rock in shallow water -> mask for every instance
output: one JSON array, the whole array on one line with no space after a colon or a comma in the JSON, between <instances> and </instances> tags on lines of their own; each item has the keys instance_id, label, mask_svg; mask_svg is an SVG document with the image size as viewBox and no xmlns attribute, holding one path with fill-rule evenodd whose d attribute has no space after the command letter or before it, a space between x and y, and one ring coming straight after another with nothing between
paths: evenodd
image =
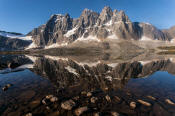
<instances>
[{"instance_id":1,"label":"rock in shallow water","mask_svg":"<svg viewBox=\"0 0 175 116\"><path fill-rule=\"evenodd\" d=\"M5 85L2 89L4 91L8 90L12 85L13 84L9 84Z\"/></svg>"},{"instance_id":2,"label":"rock in shallow water","mask_svg":"<svg viewBox=\"0 0 175 116\"><path fill-rule=\"evenodd\" d=\"M73 100L69 100L61 103L61 108L65 109L66 110L70 110L75 106L75 102Z\"/></svg>"},{"instance_id":3,"label":"rock in shallow water","mask_svg":"<svg viewBox=\"0 0 175 116\"><path fill-rule=\"evenodd\" d=\"M32 116L32 113L29 113L24 116Z\"/></svg>"},{"instance_id":4,"label":"rock in shallow water","mask_svg":"<svg viewBox=\"0 0 175 116\"><path fill-rule=\"evenodd\" d=\"M47 103L46 104L46 100L45 97L42 101L42 102L45 106Z\"/></svg>"},{"instance_id":5,"label":"rock in shallow water","mask_svg":"<svg viewBox=\"0 0 175 116\"><path fill-rule=\"evenodd\" d=\"M91 97L92 95L91 91L90 93L89 91L87 94L87 97Z\"/></svg>"},{"instance_id":6,"label":"rock in shallow water","mask_svg":"<svg viewBox=\"0 0 175 116\"><path fill-rule=\"evenodd\" d=\"M151 106L151 104L147 102L142 100L138 100L138 102L145 106L149 106L147 107Z\"/></svg>"},{"instance_id":7,"label":"rock in shallow water","mask_svg":"<svg viewBox=\"0 0 175 116\"><path fill-rule=\"evenodd\" d=\"M78 116L79 116L84 112L88 110L88 107L86 105L85 107L81 107L75 110L75 115Z\"/></svg>"},{"instance_id":8,"label":"rock in shallow water","mask_svg":"<svg viewBox=\"0 0 175 116\"><path fill-rule=\"evenodd\" d=\"M49 102L54 102L58 101L58 98L53 95L47 95L42 101L42 103L46 105L48 101Z\"/></svg>"},{"instance_id":9,"label":"rock in shallow water","mask_svg":"<svg viewBox=\"0 0 175 116\"><path fill-rule=\"evenodd\" d=\"M116 112L111 112L111 115L114 116L120 116L120 114Z\"/></svg>"},{"instance_id":10,"label":"rock in shallow water","mask_svg":"<svg viewBox=\"0 0 175 116\"><path fill-rule=\"evenodd\" d=\"M175 105L175 103L169 99L166 99L165 102L171 105Z\"/></svg>"},{"instance_id":11,"label":"rock in shallow water","mask_svg":"<svg viewBox=\"0 0 175 116\"><path fill-rule=\"evenodd\" d=\"M147 98L154 100L156 100L156 98L152 96L147 96Z\"/></svg>"},{"instance_id":12,"label":"rock in shallow water","mask_svg":"<svg viewBox=\"0 0 175 116\"><path fill-rule=\"evenodd\" d=\"M58 101L58 98L57 97L53 97L49 100L52 102L54 102Z\"/></svg>"},{"instance_id":13,"label":"rock in shallow water","mask_svg":"<svg viewBox=\"0 0 175 116\"><path fill-rule=\"evenodd\" d=\"M114 96L114 98L116 102L120 102L121 100L118 96Z\"/></svg>"},{"instance_id":14,"label":"rock in shallow water","mask_svg":"<svg viewBox=\"0 0 175 116\"><path fill-rule=\"evenodd\" d=\"M111 99L109 95L106 95L105 97L108 102L111 102Z\"/></svg>"},{"instance_id":15,"label":"rock in shallow water","mask_svg":"<svg viewBox=\"0 0 175 116\"><path fill-rule=\"evenodd\" d=\"M50 99L55 96L52 95L48 95L47 94L46 99Z\"/></svg>"},{"instance_id":16,"label":"rock in shallow water","mask_svg":"<svg viewBox=\"0 0 175 116\"><path fill-rule=\"evenodd\" d=\"M136 107L136 102L131 102L130 104L130 108L133 109L137 108Z\"/></svg>"},{"instance_id":17,"label":"rock in shallow water","mask_svg":"<svg viewBox=\"0 0 175 116\"><path fill-rule=\"evenodd\" d=\"M98 99L97 97L93 97L90 99L91 103L95 103Z\"/></svg>"}]
</instances>

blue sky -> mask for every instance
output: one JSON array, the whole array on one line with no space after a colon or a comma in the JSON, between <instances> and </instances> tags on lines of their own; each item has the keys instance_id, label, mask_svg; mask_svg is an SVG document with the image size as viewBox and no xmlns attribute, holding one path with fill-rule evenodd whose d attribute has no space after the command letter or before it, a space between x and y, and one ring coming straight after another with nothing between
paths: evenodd
<instances>
[{"instance_id":1,"label":"blue sky","mask_svg":"<svg viewBox=\"0 0 175 116\"><path fill-rule=\"evenodd\" d=\"M136 22L134 21L141 22L148 22L152 24L161 29L168 28L174 25L175 25L175 0L0 0L0 30L11 31L16 32L27 33L33 29L44 23L49 19L52 14L62 14L69 13L72 17L76 18L79 17L83 9L86 8L91 9L95 11L100 12L104 6L109 6L113 9L122 10L124 10L131 20L131 21Z\"/></svg>"}]
</instances>

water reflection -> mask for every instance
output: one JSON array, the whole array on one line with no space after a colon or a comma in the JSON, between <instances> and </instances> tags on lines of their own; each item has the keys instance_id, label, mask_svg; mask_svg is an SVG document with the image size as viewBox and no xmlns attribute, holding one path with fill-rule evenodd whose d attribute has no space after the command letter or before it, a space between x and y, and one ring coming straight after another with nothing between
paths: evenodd
<instances>
[{"instance_id":1,"label":"water reflection","mask_svg":"<svg viewBox=\"0 0 175 116\"><path fill-rule=\"evenodd\" d=\"M3 107L0 111L2 115L6 115L10 114L17 115L17 114L24 115L30 112L34 115L77 115L76 111L84 109L81 113L87 115L114 115L118 113L121 115L151 115L149 116L159 115L166 116L175 114L175 96L175 76L172 74L175 74L174 67L175 69L175 64L173 59L161 59L142 61L120 62L111 62L107 60L96 60L95 62L74 60L69 58L46 56L28 56L22 55L20 56L7 56L8 61L3 55L3 62L0 62L1 69L9 68L12 69L9 65L9 61L15 62L16 66L11 73L7 72L6 74L2 73L0 75L0 86L2 87L6 84L10 83L14 85L6 91L0 91L0 98L4 98L0 102L0 106ZM49 102L43 103L44 97L50 94L55 96L59 99L53 103ZM70 111L61 105L66 100L75 102ZM34 108L32 102L37 102L37 104ZM30 68L30 70L25 70L25 68ZM82 109L77 109L82 106Z\"/></svg>"}]
</instances>

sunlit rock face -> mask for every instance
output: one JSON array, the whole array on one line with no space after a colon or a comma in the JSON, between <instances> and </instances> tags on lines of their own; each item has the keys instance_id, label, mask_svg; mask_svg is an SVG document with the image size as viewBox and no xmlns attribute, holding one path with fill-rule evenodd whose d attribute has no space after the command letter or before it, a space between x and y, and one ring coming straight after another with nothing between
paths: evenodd
<instances>
[{"instance_id":1,"label":"sunlit rock face","mask_svg":"<svg viewBox=\"0 0 175 116\"><path fill-rule=\"evenodd\" d=\"M125 12L121 10L122 11L113 10L109 7L104 7L101 12L102 13L98 13L88 9L83 10L79 18L74 19L68 14L63 15L59 14L52 15L50 19L49 19L47 23L35 29L28 34L32 36L33 38L34 43L39 47L44 47L49 46L54 44L56 45L52 47L61 46L65 46L72 42L88 40L89 41L93 40L98 42L104 39L116 39L137 40L169 40L174 39L169 37L169 34L163 32L152 25L148 23L141 23L131 22L129 18L125 13Z\"/></svg>"},{"instance_id":2,"label":"sunlit rock face","mask_svg":"<svg viewBox=\"0 0 175 116\"><path fill-rule=\"evenodd\" d=\"M167 38L171 39L171 42L174 42L175 36L175 26L174 26L169 29L163 30L164 33Z\"/></svg>"},{"instance_id":3,"label":"sunlit rock face","mask_svg":"<svg viewBox=\"0 0 175 116\"><path fill-rule=\"evenodd\" d=\"M175 36L174 32L175 28L173 27L169 29L165 30L160 30L151 24L147 23L139 22L132 22L129 18L124 11L113 10L109 7L104 7L100 13L98 13L88 9L84 9L81 14L79 18L73 18L68 14L63 15L61 14L56 14L52 15L48 21L44 24L34 29L26 35L20 35L17 33L12 33L0 31L0 51L11 50L22 50L36 48L43 48L47 49L67 46L71 43L81 42L81 41L89 43L90 41L94 41L98 43L108 40L112 41L113 40L132 40L147 41L149 42L154 40L154 42L161 41L165 41L174 42Z\"/></svg>"}]
</instances>

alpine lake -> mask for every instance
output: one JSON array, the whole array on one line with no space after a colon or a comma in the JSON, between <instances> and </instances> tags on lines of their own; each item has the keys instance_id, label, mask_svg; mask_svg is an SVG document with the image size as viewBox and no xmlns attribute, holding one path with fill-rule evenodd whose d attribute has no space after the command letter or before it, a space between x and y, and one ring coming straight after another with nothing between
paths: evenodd
<instances>
[{"instance_id":1,"label":"alpine lake","mask_svg":"<svg viewBox=\"0 0 175 116\"><path fill-rule=\"evenodd\" d=\"M148 55L138 55L128 59L122 57L114 58L109 54L90 56L68 55L64 56L39 54L0 54L0 115L3 116L73 116L71 115L80 116L85 116L175 116L175 57L166 55L153 55L153 58Z\"/></svg>"}]
</instances>

